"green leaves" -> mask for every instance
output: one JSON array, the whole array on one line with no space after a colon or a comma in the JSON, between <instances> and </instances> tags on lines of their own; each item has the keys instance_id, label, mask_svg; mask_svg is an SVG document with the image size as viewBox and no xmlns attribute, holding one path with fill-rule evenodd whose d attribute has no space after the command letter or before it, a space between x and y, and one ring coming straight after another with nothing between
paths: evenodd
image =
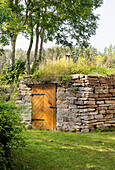
<instances>
[{"instance_id":1,"label":"green leaves","mask_svg":"<svg viewBox=\"0 0 115 170\"><path fill-rule=\"evenodd\" d=\"M3 69L2 68L1 75L1 83L4 83L2 84L7 83L5 84L13 83L13 82L18 80L20 74L24 74L25 68L25 62L23 61L17 60L13 66L14 67L10 66L11 67L7 66Z\"/></svg>"},{"instance_id":2,"label":"green leaves","mask_svg":"<svg viewBox=\"0 0 115 170\"><path fill-rule=\"evenodd\" d=\"M22 131L23 124L19 123L21 122L21 117L20 119L19 114L20 108L16 106L15 105L14 103L10 104L12 103L2 102L0 100L0 164L3 170L4 169L10 168L10 164L9 164L11 160L11 149L15 147L15 148L19 146L21 141L22 142L23 142L23 138L20 136L20 132Z\"/></svg>"}]
</instances>

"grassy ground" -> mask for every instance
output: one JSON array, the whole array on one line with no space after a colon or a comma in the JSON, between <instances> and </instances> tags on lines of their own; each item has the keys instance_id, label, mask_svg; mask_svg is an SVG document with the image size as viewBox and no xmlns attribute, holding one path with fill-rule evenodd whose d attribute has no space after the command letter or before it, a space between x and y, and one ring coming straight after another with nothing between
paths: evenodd
<instances>
[{"instance_id":1,"label":"grassy ground","mask_svg":"<svg viewBox=\"0 0 115 170\"><path fill-rule=\"evenodd\" d=\"M89 169L94 170L115 170L115 132L87 133L68 133L60 132L44 131L28 130L23 132L23 135L26 141L26 145L24 148L20 148L17 150L13 152L13 154L15 158L14 160L15 164L13 165L13 169L18 170L60 170L85 170Z\"/></svg>"}]
</instances>

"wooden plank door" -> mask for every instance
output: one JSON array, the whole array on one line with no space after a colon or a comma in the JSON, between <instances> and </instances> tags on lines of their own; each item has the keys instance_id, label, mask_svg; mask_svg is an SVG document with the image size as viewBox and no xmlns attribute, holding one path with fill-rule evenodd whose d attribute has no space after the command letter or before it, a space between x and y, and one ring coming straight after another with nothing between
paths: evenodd
<instances>
[{"instance_id":1,"label":"wooden plank door","mask_svg":"<svg viewBox=\"0 0 115 170\"><path fill-rule=\"evenodd\" d=\"M56 85L54 84L46 84L48 85L43 85L33 86L32 89L32 120L33 128L36 129L43 129L56 130Z\"/></svg>"}]
</instances>

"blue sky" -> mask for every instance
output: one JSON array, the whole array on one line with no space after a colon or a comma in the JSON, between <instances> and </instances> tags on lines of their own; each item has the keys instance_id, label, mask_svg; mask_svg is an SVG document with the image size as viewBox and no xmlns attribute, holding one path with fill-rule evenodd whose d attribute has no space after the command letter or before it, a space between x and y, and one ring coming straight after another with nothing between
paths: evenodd
<instances>
[{"instance_id":1,"label":"blue sky","mask_svg":"<svg viewBox=\"0 0 115 170\"><path fill-rule=\"evenodd\" d=\"M98 22L98 29L97 27L96 35L92 36L90 40L91 45L95 47L99 51L103 52L105 46L108 47L111 43L114 47L115 43L115 0L104 0L104 4L94 12L97 14L100 14L100 20ZM22 48L23 50L27 50L28 46L28 41L24 38L22 36L18 36L18 37L16 45L16 49ZM49 42L46 44L44 44L44 48L46 48L50 47L55 46L55 43L53 42Z\"/></svg>"}]
</instances>

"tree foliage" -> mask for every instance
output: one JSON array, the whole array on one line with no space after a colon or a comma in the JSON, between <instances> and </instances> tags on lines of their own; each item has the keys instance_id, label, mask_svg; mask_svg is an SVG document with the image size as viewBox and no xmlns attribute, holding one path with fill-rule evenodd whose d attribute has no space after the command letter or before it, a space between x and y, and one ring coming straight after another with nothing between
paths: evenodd
<instances>
[{"instance_id":1,"label":"tree foliage","mask_svg":"<svg viewBox=\"0 0 115 170\"><path fill-rule=\"evenodd\" d=\"M12 66L8 66L8 65L3 68L1 72L1 83L9 84L10 83L17 82L20 75L21 73L21 75L24 74L25 68L25 62L23 61L17 60L13 66L12 68Z\"/></svg>"},{"instance_id":2,"label":"tree foliage","mask_svg":"<svg viewBox=\"0 0 115 170\"><path fill-rule=\"evenodd\" d=\"M94 35L97 27L97 21L99 18L97 14L96 16L93 12L96 8L100 7L103 2L103 0L86 0L88 1L82 0L46 0L27 0L23 1L19 0L5 0L7 1L2 1L3 7L3 9L6 9L5 5L7 4L8 10L10 10L10 16L13 20L8 21L4 18L4 23L2 23L1 31L2 33L7 35L8 40L11 40L11 55L12 65L14 64L15 60L15 46L17 37L19 33L22 33L27 37L31 38L28 54L27 52L28 59L27 62L29 66L30 62L30 55L34 34L36 37L36 45L34 55L35 60L38 60L37 55L39 40L41 39L40 45L39 56L39 60L41 60L43 47L43 42L48 40L53 41L51 40L56 39L56 43L59 44L63 44L61 45L72 47L72 45L87 46L89 42L90 35ZM6 17L8 18L9 16L6 12ZM4 38L1 42L5 42ZM74 42L73 44L73 40L75 40Z\"/></svg>"}]
</instances>

